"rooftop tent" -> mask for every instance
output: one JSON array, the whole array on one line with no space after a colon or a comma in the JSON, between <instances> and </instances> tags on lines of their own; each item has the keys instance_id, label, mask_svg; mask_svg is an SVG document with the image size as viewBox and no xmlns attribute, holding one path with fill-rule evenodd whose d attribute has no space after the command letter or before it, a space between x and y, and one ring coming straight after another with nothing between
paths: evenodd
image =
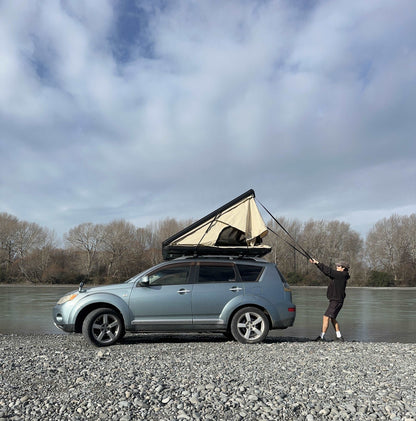
<instances>
[{"instance_id":1,"label":"rooftop tent","mask_svg":"<svg viewBox=\"0 0 416 421\"><path fill-rule=\"evenodd\" d=\"M162 244L162 252L165 260L187 255L220 255L263 256L271 251L271 247L262 244L262 239L268 232L254 199L255 195L254 190L249 190L226 204L167 239Z\"/></svg>"}]
</instances>

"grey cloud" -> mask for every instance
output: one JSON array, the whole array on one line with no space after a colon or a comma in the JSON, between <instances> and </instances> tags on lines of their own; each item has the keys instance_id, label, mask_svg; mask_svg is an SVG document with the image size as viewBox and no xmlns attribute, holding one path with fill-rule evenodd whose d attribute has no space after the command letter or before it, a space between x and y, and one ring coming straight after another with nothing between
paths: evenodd
<instances>
[{"instance_id":1,"label":"grey cloud","mask_svg":"<svg viewBox=\"0 0 416 421\"><path fill-rule=\"evenodd\" d=\"M24 219L41 223L63 232L83 221L104 222L113 218L125 218L141 224L167 216L182 218L199 217L253 186L259 198L275 212L290 218L350 218L363 230L360 218L375 223L382 208L388 217L390 211L415 209L416 203L409 191L415 191L415 158L413 110L415 106L416 6L408 0L399 7L388 2L317 2L307 9L296 2L218 2L214 8L206 3L177 1L166 4L154 2L151 8L115 5L110 2L81 4L48 2L25 6L20 15L14 6L1 5L8 23L0 30L5 40L5 64L0 72L0 107L1 135L0 197L4 210ZM341 190L343 200L337 200Z\"/></svg>"}]
</instances>

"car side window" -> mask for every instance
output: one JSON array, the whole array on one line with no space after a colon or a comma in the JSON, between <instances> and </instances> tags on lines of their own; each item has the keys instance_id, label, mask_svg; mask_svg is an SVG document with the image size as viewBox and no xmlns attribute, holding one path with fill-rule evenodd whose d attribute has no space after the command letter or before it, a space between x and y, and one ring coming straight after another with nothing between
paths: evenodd
<instances>
[{"instance_id":1,"label":"car side window","mask_svg":"<svg viewBox=\"0 0 416 421\"><path fill-rule=\"evenodd\" d=\"M150 286L173 285L185 284L189 282L188 281L190 270L190 265L180 266L167 267L160 269L156 272L152 273L148 276Z\"/></svg>"},{"instance_id":2,"label":"car side window","mask_svg":"<svg viewBox=\"0 0 416 421\"><path fill-rule=\"evenodd\" d=\"M199 265L199 271L198 282L201 283L231 282L236 282L236 276L233 265Z\"/></svg>"},{"instance_id":3,"label":"car side window","mask_svg":"<svg viewBox=\"0 0 416 421\"><path fill-rule=\"evenodd\" d=\"M258 281L263 269L264 268L260 266L248 265L237 265L240 276L243 282L254 282Z\"/></svg>"}]
</instances>

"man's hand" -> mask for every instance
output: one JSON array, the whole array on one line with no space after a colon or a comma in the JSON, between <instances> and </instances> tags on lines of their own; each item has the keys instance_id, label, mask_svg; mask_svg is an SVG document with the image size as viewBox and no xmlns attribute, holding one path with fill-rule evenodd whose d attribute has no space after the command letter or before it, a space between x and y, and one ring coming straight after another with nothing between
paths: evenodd
<instances>
[{"instance_id":1,"label":"man's hand","mask_svg":"<svg viewBox=\"0 0 416 421\"><path fill-rule=\"evenodd\" d=\"M308 260L310 261L310 262L314 264L318 264L319 263L316 259L312 258Z\"/></svg>"}]
</instances>

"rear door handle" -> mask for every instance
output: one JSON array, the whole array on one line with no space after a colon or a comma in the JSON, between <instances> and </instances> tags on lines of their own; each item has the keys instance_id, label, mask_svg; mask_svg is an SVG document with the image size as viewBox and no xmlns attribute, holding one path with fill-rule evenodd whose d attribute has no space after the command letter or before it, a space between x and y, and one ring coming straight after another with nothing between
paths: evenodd
<instances>
[{"instance_id":1,"label":"rear door handle","mask_svg":"<svg viewBox=\"0 0 416 421\"><path fill-rule=\"evenodd\" d=\"M177 291L177 293L182 295L185 294L190 293L191 291L187 289L183 288L181 288L181 289Z\"/></svg>"},{"instance_id":2,"label":"rear door handle","mask_svg":"<svg viewBox=\"0 0 416 421\"><path fill-rule=\"evenodd\" d=\"M229 290L233 292L238 292L242 290L242 288L240 287L233 286L235 287L231 287Z\"/></svg>"}]
</instances>

